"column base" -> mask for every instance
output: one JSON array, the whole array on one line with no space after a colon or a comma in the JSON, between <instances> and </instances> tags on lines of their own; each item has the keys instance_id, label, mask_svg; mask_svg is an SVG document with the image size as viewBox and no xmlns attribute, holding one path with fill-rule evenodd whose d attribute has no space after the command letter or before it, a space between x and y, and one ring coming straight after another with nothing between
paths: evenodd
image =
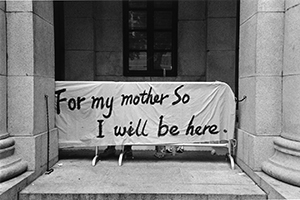
<instances>
[{"instance_id":1,"label":"column base","mask_svg":"<svg viewBox=\"0 0 300 200\"><path fill-rule=\"evenodd\" d=\"M274 142L275 154L267 161L262 164L262 170L270 176L282 181L296 186L300 186L300 178L299 180L300 174L300 142L289 140L281 137L275 139Z\"/></svg>"},{"instance_id":2,"label":"column base","mask_svg":"<svg viewBox=\"0 0 300 200\"><path fill-rule=\"evenodd\" d=\"M4 134L0 134L0 183L1 183L8 180L20 175L21 174L27 170L27 163L25 162L20 158L15 155L14 156L15 148L15 142L11 136L10 138L8 133Z\"/></svg>"}]
</instances>

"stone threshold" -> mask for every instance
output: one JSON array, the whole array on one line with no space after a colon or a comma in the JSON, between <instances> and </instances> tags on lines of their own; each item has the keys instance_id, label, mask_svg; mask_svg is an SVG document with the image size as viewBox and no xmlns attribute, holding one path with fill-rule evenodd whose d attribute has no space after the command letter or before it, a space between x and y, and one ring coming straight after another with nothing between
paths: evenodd
<instances>
[{"instance_id":1,"label":"stone threshold","mask_svg":"<svg viewBox=\"0 0 300 200\"><path fill-rule=\"evenodd\" d=\"M239 159L238 158L237 162L240 167L268 196L268 199L299 199L300 197L300 187L294 186L281 181L274 178L261 171L255 171L251 170L248 166Z\"/></svg>"},{"instance_id":2,"label":"stone threshold","mask_svg":"<svg viewBox=\"0 0 300 200\"><path fill-rule=\"evenodd\" d=\"M6 200L18 200L18 195L20 191L24 189L27 185L29 185L32 180L34 173L33 171L28 171L16 177L6 181L2 183L0 183L0 199Z\"/></svg>"},{"instance_id":3,"label":"stone threshold","mask_svg":"<svg viewBox=\"0 0 300 200\"><path fill-rule=\"evenodd\" d=\"M55 198L66 199L154 199L209 199L213 200L218 199L266 199L267 195L243 172L237 167L233 171L230 167L229 162L225 160L225 156L214 156L209 152L186 152L173 156L169 154L163 159L158 159L153 156L154 150L150 151L134 151L135 160L128 160L124 162L122 166L118 166L117 157L98 162L96 166L92 166L93 150L89 155L87 151L79 155L69 155L69 158L60 159L57 164L53 167L54 171L50 174L41 176L20 192L20 200L38 199L42 198L46 200Z\"/></svg>"}]
</instances>

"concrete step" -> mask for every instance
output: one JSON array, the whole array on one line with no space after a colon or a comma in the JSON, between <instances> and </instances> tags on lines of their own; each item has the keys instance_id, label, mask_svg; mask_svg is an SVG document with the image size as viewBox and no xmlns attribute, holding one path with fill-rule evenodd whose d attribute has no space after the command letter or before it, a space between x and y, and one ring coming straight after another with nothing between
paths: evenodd
<instances>
[{"instance_id":1,"label":"concrete step","mask_svg":"<svg viewBox=\"0 0 300 200\"><path fill-rule=\"evenodd\" d=\"M210 152L186 152L173 156L169 153L164 159L158 159L153 156L154 151L134 151L135 160L130 160L124 161L122 166L118 166L118 156L104 161L99 161L95 167L91 165L92 157L92 153L86 153L86 157L76 158L62 159L53 167L54 171L48 175L44 174L36 180L30 185L20 192L19 199L22 200L41 199L45 200L56 199L62 199L66 200L77 199L151 199L157 200L162 199L247 199L267 199L266 195L250 178L237 167L235 170L231 170L229 162L225 160L225 156L212 156Z\"/></svg>"}]
</instances>

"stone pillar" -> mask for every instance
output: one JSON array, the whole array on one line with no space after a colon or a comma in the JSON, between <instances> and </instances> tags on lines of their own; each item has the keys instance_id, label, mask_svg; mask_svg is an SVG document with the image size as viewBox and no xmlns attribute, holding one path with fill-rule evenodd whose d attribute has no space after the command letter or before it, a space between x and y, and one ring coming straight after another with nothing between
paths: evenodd
<instances>
[{"instance_id":1,"label":"stone pillar","mask_svg":"<svg viewBox=\"0 0 300 200\"><path fill-rule=\"evenodd\" d=\"M274 154L273 142L274 138L278 138L282 131L282 80L283 52L284 8L284 0L241 0L240 11L240 39L239 62L239 100L245 95L247 97L244 101L239 103L239 115L238 113L239 123L237 130L238 145L237 154L237 163L246 171L260 171L262 163Z\"/></svg>"},{"instance_id":2,"label":"stone pillar","mask_svg":"<svg viewBox=\"0 0 300 200\"><path fill-rule=\"evenodd\" d=\"M0 183L10 179L17 176L27 170L27 163L19 157L14 154L15 150L15 142L13 138L9 134L7 131L7 73L6 50L6 24L5 1L1 1L0 4Z\"/></svg>"},{"instance_id":3,"label":"stone pillar","mask_svg":"<svg viewBox=\"0 0 300 200\"><path fill-rule=\"evenodd\" d=\"M283 128L281 137L274 141L275 155L263 164L263 171L271 176L288 183L295 185L300 186L300 130L300 100L300 69L299 65L300 61L300 23L299 25L300 17L300 0L296 1L286 1L285 14L284 46L283 84Z\"/></svg>"},{"instance_id":4,"label":"stone pillar","mask_svg":"<svg viewBox=\"0 0 300 200\"><path fill-rule=\"evenodd\" d=\"M16 142L16 153L21 157L28 162L28 170L34 170L38 176L42 171L46 169L48 148L47 147L47 119L45 95L49 96L48 114L49 118L50 141L49 152L50 164L54 164L58 158L58 152L57 131L54 126L54 93L55 89L54 68L54 36L53 13L53 1L32 1L6 1L7 31L7 97L8 101L7 106L8 119L7 123L8 131Z\"/></svg>"}]
</instances>

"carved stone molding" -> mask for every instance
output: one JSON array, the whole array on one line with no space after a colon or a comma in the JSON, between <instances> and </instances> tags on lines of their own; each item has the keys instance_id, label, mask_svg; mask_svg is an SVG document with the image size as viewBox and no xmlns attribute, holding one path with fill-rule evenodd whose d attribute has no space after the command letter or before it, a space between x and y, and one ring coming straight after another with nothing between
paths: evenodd
<instances>
[{"instance_id":1,"label":"carved stone molding","mask_svg":"<svg viewBox=\"0 0 300 200\"><path fill-rule=\"evenodd\" d=\"M293 185L300 186L300 178L299 180L300 174L300 142L287 139L281 137L275 139L274 142L275 153L268 161L264 162L262 166L262 170L269 175L277 179L282 181Z\"/></svg>"},{"instance_id":2,"label":"carved stone molding","mask_svg":"<svg viewBox=\"0 0 300 200\"><path fill-rule=\"evenodd\" d=\"M14 154L15 149L14 144L15 146L15 142L13 138L9 137L9 136L8 132L4 134L0 134L0 182L3 182L13 178L21 174L27 170L27 163L25 162Z\"/></svg>"}]
</instances>

